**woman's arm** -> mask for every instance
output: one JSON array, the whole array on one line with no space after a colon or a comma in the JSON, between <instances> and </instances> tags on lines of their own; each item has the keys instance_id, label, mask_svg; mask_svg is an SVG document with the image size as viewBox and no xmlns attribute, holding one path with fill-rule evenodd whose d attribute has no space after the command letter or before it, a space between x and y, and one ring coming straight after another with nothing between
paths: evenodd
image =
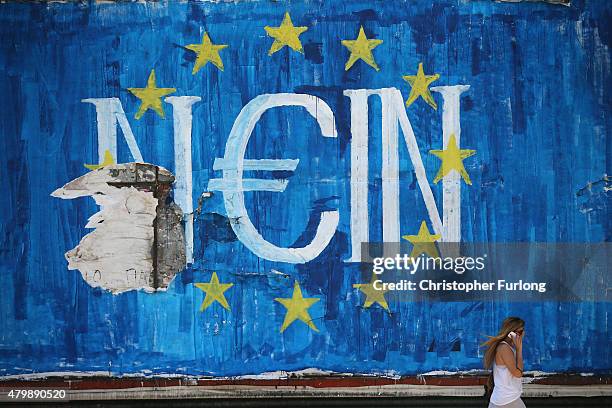
<instances>
[{"instance_id":1,"label":"woman's arm","mask_svg":"<svg viewBox=\"0 0 612 408\"><path fill-rule=\"evenodd\" d=\"M515 344L516 348L516 366L519 370L520 368L521 374L522 374L524 367L523 363L522 350L522 339L523 341L522 335L517 335L513 340Z\"/></svg>"},{"instance_id":2,"label":"woman's arm","mask_svg":"<svg viewBox=\"0 0 612 408\"><path fill-rule=\"evenodd\" d=\"M508 369L513 376L518 378L522 377L523 362L522 359L522 352L523 351L519 352L518 346L516 352L516 357L511 348L511 347L505 344L501 344L498 349L498 353L500 353L501 358L504 364Z\"/></svg>"}]
</instances>

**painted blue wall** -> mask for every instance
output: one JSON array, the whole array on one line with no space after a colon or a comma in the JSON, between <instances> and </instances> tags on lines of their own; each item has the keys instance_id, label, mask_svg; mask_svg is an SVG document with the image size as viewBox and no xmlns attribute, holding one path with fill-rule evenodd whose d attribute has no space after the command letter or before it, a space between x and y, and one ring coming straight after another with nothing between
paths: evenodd
<instances>
[{"instance_id":1,"label":"painted blue wall","mask_svg":"<svg viewBox=\"0 0 612 408\"><path fill-rule=\"evenodd\" d=\"M342 262L349 256L350 103L343 89L397 87L406 99L411 88L401 79L423 62L427 73L440 73L437 85L470 84L461 106L462 146L479 152L465 163L474 185L462 187L462 234L466 241L513 242L517 241L594 242L611 240L609 193L597 182L589 192L580 189L610 173L610 4L575 0L571 7L536 4L500 4L488 1L411 1L247 2L236 4L189 3L151 4L0 4L0 169L2 192L0 196L0 375L48 371L106 371L116 374L139 372L234 375L314 367L342 372L392 372L407 374L438 370L458 371L482 367L477 345L508 315L519 315L527 321L526 368L551 372L611 372L611 303L515 303L509 302L415 303L390 302L391 315L377 306L363 309L363 296L351 286L360 280L357 265ZM314 261L300 266L262 261L237 241L227 222L220 193L206 201L195 222L195 264L177 277L167 292L154 294L131 292L115 296L87 285L77 271L68 271L64 256L88 231L83 226L96 209L92 199L64 201L49 197L50 192L84 173L83 163L97 162L96 110L82 98L120 97L145 160L174 170L171 107L165 103L166 120L149 111L138 121L133 118L140 103L125 88L143 86L152 67L156 70L158 86L178 88L176 95L201 95L202 101L194 107L193 131L194 197L204 192L209 179L221 175L211 169L215 158L223 156L226 138L241 107L262 93L293 92L317 95L329 104L337 118L338 139L322 139L314 120L295 107L266 112L249 144L247 158L299 158L300 163L284 193L246 192L247 210L265 238L284 247L309 241L309 220L326 208L340 209L339 228L328 248ZM419 100L408 109L430 182L438 170L439 160L426 152L441 147L441 114ZM400 143L401 234L414 234L427 215L404 144ZM370 200L372 240L380 239L380 103L371 98ZM286 310L273 298L290 296L295 277L306 295L322 299L309 310L320 333L297 321L282 334L278 333ZM301 37L305 55L284 49L268 57L271 41L262 26L278 26L286 9L296 24L310 27ZM384 40L374 53L380 72L360 62L347 72L343 71L349 53L339 40L354 39L362 23L368 36ZM192 76L194 55L181 47L201 40L201 29L209 32L214 42L230 45L221 54L226 69L222 72L210 64ZM209 282L212 270L234 285L227 293L231 313L216 303L201 314L198 310L204 294L192 283ZM132 161L126 143L120 138L118 161ZM441 200L441 184L432 185L437 200Z\"/></svg>"}]
</instances>

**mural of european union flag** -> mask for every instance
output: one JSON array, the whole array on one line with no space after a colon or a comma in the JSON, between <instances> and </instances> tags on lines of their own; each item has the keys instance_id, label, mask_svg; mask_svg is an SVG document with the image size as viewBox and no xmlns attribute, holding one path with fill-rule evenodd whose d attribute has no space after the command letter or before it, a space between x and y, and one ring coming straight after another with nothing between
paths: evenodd
<instances>
[{"instance_id":1,"label":"mural of european union flag","mask_svg":"<svg viewBox=\"0 0 612 408\"><path fill-rule=\"evenodd\" d=\"M525 360L528 371L610 373L610 301L608 290L598 299L521 301L498 280L485 299L469 297L415 301L383 282L388 275L368 272L369 243L390 243L414 256L441 257L443 245L471 243L609 243L612 236L610 209L610 3L601 1L495 2L486 0L312 1L0 3L0 153L1 294L0 299L0 377L50 372L82 373L235 376L316 369L329 373L411 375L441 371L455 373L483 368L480 345L508 314L526 320ZM530 281L538 281L537 268L529 259L517 287L525 291ZM584 292L607 289L595 280L581 280ZM400 277L422 290L419 273L406 272ZM479 280L474 271L468 271L445 279Z\"/></svg>"}]
</instances>

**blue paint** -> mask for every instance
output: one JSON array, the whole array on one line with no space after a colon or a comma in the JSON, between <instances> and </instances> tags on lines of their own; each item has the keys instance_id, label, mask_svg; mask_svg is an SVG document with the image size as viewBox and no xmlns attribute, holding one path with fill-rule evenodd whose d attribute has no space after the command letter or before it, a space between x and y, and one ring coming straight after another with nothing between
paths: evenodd
<instances>
[{"instance_id":1,"label":"blue paint","mask_svg":"<svg viewBox=\"0 0 612 408\"><path fill-rule=\"evenodd\" d=\"M390 300L391 316L376 306L362 310L363 296L352 288L359 274L359 266L343 262L349 255L350 105L343 89L397 87L407 99L409 88L401 76L414 73L419 62L442 77L435 85L469 84L471 88L462 101L462 146L479 152L465 162L474 186L462 188L463 235L467 241L513 242L517 241L590 242L611 241L610 193L598 182L591 190L582 188L610 173L610 140L609 3L574 0L571 8L541 4L499 4L488 1L421 1L404 2L293 2L285 6L267 3L73 4L0 4L0 132L1 218L0 375L50 371L106 371L116 374L138 372L233 375L312 367L343 372L395 372L409 374L437 370L463 370L482 367L477 345L508 315L519 315L527 321L525 361L528 370L611 373L610 303L553 303L471 302L415 304ZM148 111L139 122L133 119L139 103L125 88L143 86L152 67L156 70L158 86L177 87L177 94L203 97L194 107L193 128L194 198L204 191L210 179L221 176L213 168L214 159L222 157L232 123L244 105L262 93L295 92L316 95L329 104L337 121L338 139L323 139L314 120L300 108L281 108L264 113L247 148L247 158L300 160L284 192L245 192L248 213L262 235L279 246L300 246L311 239L321 211L339 209L341 216L337 233L319 258L302 266L276 263L257 258L237 240L227 222L220 193L204 201L201 214L195 217L195 264L176 279L166 293L148 294L131 292L116 296L88 286L77 271L67 271L64 255L88 232L82 227L96 208L92 200L57 201L48 193L84 173L83 164L97 161L95 110L83 98L117 97L121 100L145 160L173 170L171 106L164 104L168 120ZM407 109L430 181L434 178L440 161L425 152L441 144L441 115L420 100ZM426 214L404 143L400 143L401 234L415 233ZM373 240L380 239L380 137L380 102L370 102L370 200ZM294 278L299 281L305 296L322 298L309 311L321 333L314 333L299 321L280 334L285 309L272 299L291 295ZM263 25L278 25L288 8L295 24L310 27L301 37L306 55L284 49L268 57L272 39L264 34ZM362 23L367 35L385 41L374 52L380 73L359 61L346 73L343 69L349 54L339 40L355 38ZM183 46L201 41L201 28L208 31L214 43L230 44L221 54L226 69L222 73L210 64L192 77L193 56ZM197 312L204 295L192 283L209 281L212 270L235 286L225 293L232 308L231 314L216 303L204 313ZM119 137L119 161L131 160L126 142ZM433 194L441 201L441 186L435 185Z\"/></svg>"}]
</instances>

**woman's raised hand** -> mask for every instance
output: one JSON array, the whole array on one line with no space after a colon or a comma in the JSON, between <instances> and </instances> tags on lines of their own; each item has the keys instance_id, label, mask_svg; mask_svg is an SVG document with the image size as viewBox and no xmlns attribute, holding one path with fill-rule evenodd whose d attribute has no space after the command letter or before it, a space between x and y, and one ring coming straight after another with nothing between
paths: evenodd
<instances>
[{"instance_id":1,"label":"woman's raised hand","mask_svg":"<svg viewBox=\"0 0 612 408\"><path fill-rule=\"evenodd\" d=\"M522 350L522 346L523 336L522 334L518 335L517 333L517 335L513 337L513 340L517 349L518 350Z\"/></svg>"}]
</instances>

